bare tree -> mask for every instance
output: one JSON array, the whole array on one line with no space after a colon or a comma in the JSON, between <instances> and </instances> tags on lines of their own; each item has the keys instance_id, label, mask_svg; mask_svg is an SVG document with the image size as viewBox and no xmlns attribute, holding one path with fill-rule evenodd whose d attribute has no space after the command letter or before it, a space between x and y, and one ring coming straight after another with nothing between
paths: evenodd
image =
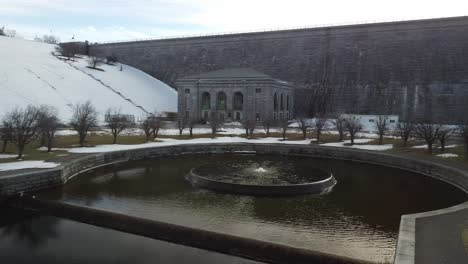
<instances>
[{"instance_id":1,"label":"bare tree","mask_svg":"<svg viewBox=\"0 0 468 264\"><path fill-rule=\"evenodd\" d=\"M441 125L432 123L433 122L420 122L415 125L415 134L420 138L424 140L428 146L428 150L432 155L433 149L433 145L434 143L438 138L441 127Z\"/></svg>"},{"instance_id":2,"label":"bare tree","mask_svg":"<svg viewBox=\"0 0 468 264\"><path fill-rule=\"evenodd\" d=\"M345 124L346 131L348 132L350 137L351 143L351 145L354 145L354 142L356 134L362 130L362 126L359 119L351 118L350 119L346 119Z\"/></svg>"},{"instance_id":3,"label":"bare tree","mask_svg":"<svg viewBox=\"0 0 468 264\"><path fill-rule=\"evenodd\" d=\"M282 139L285 140L286 140L286 137L287 131L289 127L289 121L287 120L278 120L278 125L281 129L282 133Z\"/></svg>"},{"instance_id":4,"label":"bare tree","mask_svg":"<svg viewBox=\"0 0 468 264\"><path fill-rule=\"evenodd\" d=\"M178 117L177 124L179 132L179 135L182 135L184 129L186 128L188 120L186 116L182 114Z\"/></svg>"},{"instance_id":5,"label":"bare tree","mask_svg":"<svg viewBox=\"0 0 468 264\"><path fill-rule=\"evenodd\" d=\"M439 140L441 147L441 151L445 151L446 142L454 133L455 135L456 129L445 126L441 126L438 134L437 135L437 140Z\"/></svg>"},{"instance_id":6,"label":"bare tree","mask_svg":"<svg viewBox=\"0 0 468 264\"><path fill-rule=\"evenodd\" d=\"M95 56L91 56L88 62L88 67L94 69L98 69L97 67L103 64L104 60L102 58Z\"/></svg>"},{"instance_id":7,"label":"bare tree","mask_svg":"<svg viewBox=\"0 0 468 264\"><path fill-rule=\"evenodd\" d=\"M307 133L311 125L310 123L310 119L307 118L307 116L300 114L302 115L298 115L297 120L298 127L302 133L303 135L303 136L304 141L307 137Z\"/></svg>"},{"instance_id":8,"label":"bare tree","mask_svg":"<svg viewBox=\"0 0 468 264\"><path fill-rule=\"evenodd\" d=\"M196 125L198 122L197 120L193 118L189 118L188 122L188 126L189 132L191 139L193 136L193 130Z\"/></svg>"},{"instance_id":9,"label":"bare tree","mask_svg":"<svg viewBox=\"0 0 468 264\"><path fill-rule=\"evenodd\" d=\"M247 118L242 121L242 125L245 130L246 136L246 138L248 138L252 136L256 126L256 120L249 118Z\"/></svg>"},{"instance_id":10,"label":"bare tree","mask_svg":"<svg viewBox=\"0 0 468 264\"><path fill-rule=\"evenodd\" d=\"M146 117L144 121L141 123L141 127L143 130L146 136L146 140L147 142L151 141L152 136L153 140L158 136L160 128L162 127L162 124L160 116L156 115L152 115L147 117Z\"/></svg>"},{"instance_id":11,"label":"bare tree","mask_svg":"<svg viewBox=\"0 0 468 264\"><path fill-rule=\"evenodd\" d=\"M42 106L38 109L39 111L39 127L41 138L41 146L47 145L47 151L47 152L51 152L53 144L53 140L56 132L60 125L59 117L58 119L57 114L57 109L51 106ZM47 140L47 144L46 143Z\"/></svg>"},{"instance_id":12,"label":"bare tree","mask_svg":"<svg viewBox=\"0 0 468 264\"><path fill-rule=\"evenodd\" d=\"M379 115L375 123L376 128L379 136L379 145L382 145L383 143L383 138L385 134L388 130L389 121L388 120L388 116L384 115Z\"/></svg>"},{"instance_id":13,"label":"bare tree","mask_svg":"<svg viewBox=\"0 0 468 264\"><path fill-rule=\"evenodd\" d=\"M414 123L410 121L405 121L407 122L399 122L396 128L396 134L403 139L403 146L406 147L408 142L409 138L413 132L415 128L415 124Z\"/></svg>"},{"instance_id":14,"label":"bare tree","mask_svg":"<svg viewBox=\"0 0 468 264\"><path fill-rule=\"evenodd\" d=\"M468 158L468 122L463 123L465 124L459 125L458 131L460 136L464 139L465 147L465 156L467 160Z\"/></svg>"},{"instance_id":15,"label":"bare tree","mask_svg":"<svg viewBox=\"0 0 468 264\"><path fill-rule=\"evenodd\" d=\"M2 145L2 149L1 153L5 153L9 142L10 140L10 135L8 133L7 129L3 127L0 127L0 140L1 140L3 144Z\"/></svg>"},{"instance_id":16,"label":"bare tree","mask_svg":"<svg viewBox=\"0 0 468 264\"><path fill-rule=\"evenodd\" d=\"M345 123L346 125L346 120L341 117L338 116L337 118L330 122L332 122L332 123L335 127L339 135L339 141L343 141L344 140L344 136L346 128Z\"/></svg>"},{"instance_id":17,"label":"bare tree","mask_svg":"<svg viewBox=\"0 0 468 264\"><path fill-rule=\"evenodd\" d=\"M53 44L58 44L60 42L59 38L53 35L43 35L42 40L44 43Z\"/></svg>"},{"instance_id":18,"label":"bare tree","mask_svg":"<svg viewBox=\"0 0 468 264\"><path fill-rule=\"evenodd\" d=\"M152 118L151 127L151 131L153 138L153 139L157 138L159 134L159 130L164 127L162 122L161 115L159 114L154 114L156 115Z\"/></svg>"},{"instance_id":19,"label":"bare tree","mask_svg":"<svg viewBox=\"0 0 468 264\"><path fill-rule=\"evenodd\" d=\"M114 65L117 61L118 63L118 59L116 55L114 54L110 54L112 55L106 56L106 64L110 65Z\"/></svg>"},{"instance_id":20,"label":"bare tree","mask_svg":"<svg viewBox=\"0 0 468 264\"><path fill-rule=\"evenodd\" d=\"M266 133L266 136L269 137L270 135L270 131L273 124L273 120L271 118L267 118L262 121L263 128Z\"/></svg>"},{"instance_id":21,"label":"bare tree","mask_svg":"<svg viewBox=\"0 0 468 264\"><path fill-rule=\"evenodd\" d=\"M79 47L77 43L67 43L65 44L61 44L61 45L56 47L55 49L56 53L57 53L62 56L67 58L67 60L70 60L74 58L79 52Z\"/></svg>"},{"instance_id":22,"label":"bare tree","mask_svg":"<svg viewBox=\"0 0 468 264\"><path fill-rule=\"evenodd\" d=\"M210 116L208 121L212 132L212 135L213 139L216 135L216 132L220 129L223 123L223 120L216 111L214 111L210 113Z\"/></svg>"},{"instance_id":23,"label":"bare tree","mask_svg":"<svg viewBox=\"0 0 468 264\"><path fill-rule=\"evenodd\" d=\"M95 108L90 101L89 101L75 105L73 114L70 122L70 126L78 133L80 146L83 147L84 145L85 139L89 131L93 128L97 126L97 112Z\"/></svg>"},{"instance_id":24,"label":"bare tree","mask_svg":"<svg viewBox=\"0 0 468 264\"><path fill-rule=\"evenodd\" d=\"M141 123L141 128L144 132L146 136L146 142L150 142L150 139L152 134L151 121L151 117L146 117Z\"/></svg>"},{"instance_id":25,"label":"bare tree","mask_svg":"<svg viewBox=\"0 0 468 264\"><path fill-rule=\"evenodd\" d=\"M328 119L321 117L316 117L314 121L314 125L316 134L316 139L317 145L320 141L320 137L323 131L327 124L328 120Z\"/></svg>"},{"instance_id":26,"label":"bare tree","mask_svg":"<svg viewBox=\"0 0 468 264\"><path fill-rule=\"evenodd\" d=\"M35 107L30 105L23 109L18 108L6 114L6 115L3 121L3 127L5 128L11 142L17 145L18 149L18 154L17 159L22 159L25 146L34 140L35 140L39 132L39 110Z\"/></svg>"},{"instance_id":27,"label":"bare tree","mask_svg":"<svg viewBox=\"0 0 468 264\"><path fill-rule=\"evenodd\" d=\"M106 125L111 131L113 138L113 144L117 144L117 138L120 133L126 129L132 126L132 122L128 116L122 114L120 109L118 109L108 108L105 115L105 121Z\"/></svg>"},{"instance_id":28,"label":"bare tree","mask_svg":"<svg viewBox=\"0 0 468 264\"><path fill-rule=\"evenodd\" d=\"M3 27L0 27L0 36L6 36L5 31L5 26L1 26Z\"/></svg>"}]
</instances>

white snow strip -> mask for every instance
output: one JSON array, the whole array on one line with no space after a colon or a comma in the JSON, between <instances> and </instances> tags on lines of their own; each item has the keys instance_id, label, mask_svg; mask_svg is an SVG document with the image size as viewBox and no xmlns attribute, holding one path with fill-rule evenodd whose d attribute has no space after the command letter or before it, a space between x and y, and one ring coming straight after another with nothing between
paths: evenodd
<instances>
[{"instance_id":1,"label":"white snow strip","mask_svg":"<svg viewBox=\"0 0 468 264\"><path fill-rule=\"evenodd\" d=\"M452 158L459 157L459 155L458 154L448 153L443 153L445 154L440 154L436 155L436 156L444 158Z\"/></svg>"},{"instance_id":2,"label":"white snow strip","mask_svg":"<svg viewBox=\"0 0 468 264\"><path fill-rule=\"evenodd\" d=\"M424 149L428 148L428 145L426 144L424 145L420 145L414 146L411 148L420 149ZM456 144L452 144L450 145L446 145L445 148L454 148L462 146L463 145ZM440 146L432 146L435 148L438 147L436 148L440 148Z\"/></svg>"},{"instance_id":3,"label":"white snow strip","mask_svg":"<svg viewBox=\"0 0 468 264\"><path fill-rule=\"evenodd\" d=\"M101 121L107 108L112 107L120 108L123 114L133 115L138 119L146 114L138 105L151 112L156 110L160 112L167 111L173 112L177 111L177 92L173 89L160 81L141 71L126 65L122 65L124 70L120 71L120 64L113 66L105 64L98 66L105 71L100 71L87 68L87 58L77 58L75 62L65 62L55 57L51 54L57 46L38 42L0 36L0 98L8 98L0 103L0 113L5 113L19 106L23 107L29 104L37 105L46 104L51 105L57 108L59 117L62 122L68 122L72 114L72 105L90 100L97 109ZM68 131L58 131L58 136Z\"/></svg>"},{"instance_id":4,"label":"white snow strip","mask_svg":"<svg viewBox=\"0 0 468 264\"><path fill-rule=\"evenodd\" d=\"M16 155L4 154L0 154L0 159L5 159L14 158L18 156Z\"/></svg>"},{"instance_id":5,"label":"white snow strip","mask_svg":"<svg viewBox=\"0 0 468 264\"><path fill-rule=\"evenodd\" d=\"M47 162L43 161L18 161L20 162L0 163L0 171L18 170L23 169L27 169L38 168L43 169L50 168L54 168L60 165L60 163Z\"/></svg>"},{"instance_id":6,"label":"white snow strip","mask_svg":"<svg viewBox=\"0 0 468 264\"><path fill-rule=\"evenodd\" d=\"M218 137L213 139L209 138L201 138L185 140L169 139L157 139L161 142L155 142L133 145L121 145L117 144L113 145L98 145L94 147L75 148L65 149L71 153L98 153L116 151L128 150L152 147L159 147L186 144L228 143L270 143L289 144L308 145L313 141L309 139L305 140L286 140L284 141L278 138L275 138L247 139L239 137ZM349 147L370 150L379 150L379 151L391 149L394 146L390 144L384 145L365 145L343 146L347 141L343 142L323 144L325 146ZM361 139L356 141L362 143L371 141L373 139Z\"/></svg>"},{"instance_id":7,"label":"white snow strip","mask_svg":"<svg viewBox=\"0 0 468 264\"><path fill-rule=\"evenodd\" d=\"M157 147L187 144L214 143L271 143L290 144L294 144L307 145L311 143L311 140L283 141L278 138L247 139L239 137L218 137L213 139L209 138L202 138L186 140L166 139L158 139L162 142L154 142L135 145L99 145L94 147L74 148L68 149L69 152L74 153L97 153L124 150L138 149L150 147Z\"/></svg>"},{"instance_id":8,"label":"white snow strip","mask_svg":"<svg viewBox=\"0 0 468 264\"><path fill-rule=\"evenodd\" d=\"M346 144L350 144L351 142L352 141L348 140L342 142L338 142L321 144L322 146L341 147L353 148L358 149L369 150L382 151L389 150L393 148L393 144L375 145L358 145L361 143L367 143L374 140L375 139L355 139L354 143L358 143L351 146L349 145L344 145Z\"/></svg>"}]
</instances>

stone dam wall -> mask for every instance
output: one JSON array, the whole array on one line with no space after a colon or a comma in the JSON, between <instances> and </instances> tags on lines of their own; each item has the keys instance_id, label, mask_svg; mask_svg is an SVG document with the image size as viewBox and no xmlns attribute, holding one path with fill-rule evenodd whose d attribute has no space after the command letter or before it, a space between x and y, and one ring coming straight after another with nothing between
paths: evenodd
<instances>
[{"instance_id":1,"label":"stone dam wall","mask_svg":"<svg viewBox=\"0 0 468 264\"><path fill-rule=\"evenodd\" d=\"M296 98L298 105L307 104L314 91L328 95L328 113L397 114L404 118L431 118L437 121L454 122L465 119L468 111L468 17L448 18L316 28L237 34L114 43L96 44L90 45L89 50L91 54L102 56L115 54L121 62L138 68L172 86L177 78L212 70L233 67L251 67L268 74L275 78L292 82L302 88L297 90Z\"/></svg>"}]
</instances>

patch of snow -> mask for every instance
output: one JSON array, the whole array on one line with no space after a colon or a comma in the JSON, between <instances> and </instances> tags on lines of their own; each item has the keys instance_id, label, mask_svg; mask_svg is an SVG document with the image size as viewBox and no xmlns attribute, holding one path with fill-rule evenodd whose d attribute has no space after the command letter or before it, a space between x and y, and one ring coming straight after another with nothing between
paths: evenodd
<instances>
[{"instance_id":1,"label":"patch of snow","mask_svg":"<svg viewBox=\"0 0 468 264\"><path fill-rule=\"evenodd\" d=\"M440 154L436 155L436 156L444 158L452 158L459 157L459 155L458 154L448 153L442 153L444 154Z\"/></svg>"},{"instance_id":2,"label":"patch of snow","mask_svg":"<svg viewBox=\"0 0 468 264\"><path fill-rule=\"evenodd\" d=\"M17 157L17 155L4 154L0 154L0 159L8 159Z\"/></svg>"},{"instance_id":3,"label":"patch of snow","mask_svg":"<svg viewBox=\"0 0 468 264\"><path fill-rule=\"evenodd\" d=\"M137 118L145 115L144 111L137 106L140 105L148 111L167 111L174 112L177 108L177 94L175 90L156 79L132 67L123 65L124 70L120 72L120 65L113 66L105 64L99 67L105 71L98 71L87 68L87 58L77 58L75 62L65 62L51 55L56 45L5 37L0 36L0 91L0 98L6 98L0 105L0 113L4 113L13 109L18 106L47 104L54 106L58 109L59 117L62 122L68 122L72 114L72 108L75 104L89 100L94 104L100 114L101 121L107 108L112 107L121 108L122 113L133 115ZM64 131L59 133L69 133Z\"/></svg>"},{"instance_id":4,"label":"patch of snow","mask_svg":"<svg viewBox=\"0 0 468 264\"><path fill-rule=\"evenodd\" d=\"M369 150L382 151L389 150L393 148L393 144L375 145L360 145L360 143L367 143L374 140L375 139L356 139L354 140L355 144L353 145L345 145L351 143L350 139L345 141L339 142L327 143L321 144L321 146L342 147L353 148L358 149Z\"/></svg>"},{"instance_id":5,"label":"patch of snow","mask_svg":"<svg viewBox=\"0 0 468 264\"><path fill-rule=\"evenodd\" d=\"M420 145L414 146L411 148L420 149L427 149L428 147L428 145L426 144L424 145ZM452 144L450 145L446 145L445 148L454 148L462 146L463 145L456 144ZM435 146L434 144L433 148L440 148L440 146Z\"/></svg>"},{"instance_id":6,"label":"patch of snow","mask_svg":"<svg viewBox=\"0 0 468 264\"><path fill-rule=\"evenodd\" d=\"M209 138L200 138L187 140L167 139L157 139L161 142L153 142L141 144L133 145L121 145L117 144L111 145L100 145L93 147L75 148L71 148L67 150L71 153L96 153L116 151L136 149L151 147L157 147L187 144L214 143L267 143L292 144L309 145L311 142L311 140L283 141L279 138L275 138L247 139L239 137L218 137L213 139Z\"/></svg>"},{"instance_id":7,"label":"patch of snow","mask_svg":"<svg viewBox=\"0 0 468 264\"><path fill-rule=\"evenodd\" d=\"M60 165L60 163L49 162L41 161L18 161L20 162L0 163L0 171L18 170L23 169L28 169L37 168L41 169L54 168Z\"/></svg>"},{"instance_id":8,"label":"patch of snow","mask_svg":"<svg viewBox=\"0 0 468 264\"><path fill-rule=\"evenodd\" d=\"M56 131L55 135L58 136L72 136L77 135L77 132L75 130L63 129L65 130L60 130Z\"/></svg>"},{"instance_id":9,"label":"patch of snow","mask_svg":"<svg viewBox=\"0 0 468 264\"><path fill-rule=\"evenodd\" d=\"M41 147L40 147L36 150L43 151L47 151L48 149L47 147L43 146ZM53 151L62 150L67 150L63 148L52 148L51 150Z\"/></svg>"}]
</instances>

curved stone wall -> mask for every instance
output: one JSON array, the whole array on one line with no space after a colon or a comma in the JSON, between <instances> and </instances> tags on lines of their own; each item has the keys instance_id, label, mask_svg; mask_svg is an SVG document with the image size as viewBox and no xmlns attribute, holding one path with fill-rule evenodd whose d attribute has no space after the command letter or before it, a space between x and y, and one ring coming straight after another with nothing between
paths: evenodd
<instances>
[{"instance_id":1,"label":"curved stone wall","mask_svg":"<svg viewBox=\"0 0 468 264\"><path fill-rule=\"evenodd\" d=\"M245 195L262 196L289 196L293 195L316 194L318 195L330 192L336 183L336 180L331 174L329 178L320 181L308 183L300 184L276 185L264 185L242 184L218 181L207 178L199 175L192 169L187 178L196 187L203 188L215 191L227 193L233 193Z\"/></svg>"},{"instance_id":2,"label":"curved stone wall","mask_svg":"<svg viewBox=\"0 0 468 264\"><path fill-rule=\"evenodd\" d=\"M94 168L130 160L137 160L155 158L176 155L197 154L246 153L244 152L263 154L294 155L346 160L369 163L398 168L437 178L453 185L468 193L468 172L441 164L428 161L372 151L345 148L327 147L311 145L265 144L242 143L218 144L190 144L147 148L94 154L90 154L70 161L54 169L36 171L8 176L0 177L0 196L6 196L53 186L63 184L78 174Z\"/></svg>"}]
</instances>

